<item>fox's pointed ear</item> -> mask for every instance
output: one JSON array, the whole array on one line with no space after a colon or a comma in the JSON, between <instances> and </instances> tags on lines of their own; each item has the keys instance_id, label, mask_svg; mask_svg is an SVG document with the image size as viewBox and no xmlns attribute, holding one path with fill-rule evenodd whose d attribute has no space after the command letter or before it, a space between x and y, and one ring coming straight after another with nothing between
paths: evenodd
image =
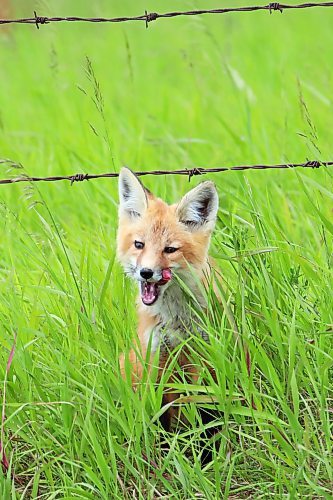
<instances>
[{"instance_id":1,"label":"fox's pointed ear","mask_svg":"<svg viewBox=\"0 0 333 500\"><path fill-rule=\"evenodd\" d=\"M191 231L194 231L203 228L203 226L210 230L214 228L218 207L218 196L216 188L213 182L209 181L205 181L187 193L181 200L176 208L176 212L181 223L185 224Z\"/></svg>"},{"instance_id":2,"label":"fox's pointed ear","mask_svg":"<svg viewBox=\"0 0 333 500\"><path fill-rule=\"evenodd\" d=\"M146 209L148 204L146 192L144 187L134 173L129 168L122 168L119 174L119 215L126 215L129 217L140 217Z\"/></svg>"}]
</instances>

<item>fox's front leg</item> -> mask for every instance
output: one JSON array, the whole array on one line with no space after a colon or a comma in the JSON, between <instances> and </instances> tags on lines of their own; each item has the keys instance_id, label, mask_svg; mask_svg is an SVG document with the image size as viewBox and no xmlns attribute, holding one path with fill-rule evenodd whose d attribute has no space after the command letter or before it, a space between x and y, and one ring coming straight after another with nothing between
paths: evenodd
<instances>
[{"instance_id":1,"label":"fox's front leg","mask_svg":"<svg viewBox=\"0 0 333 500\"><path fill-rule=\"evenodd\" d=\"M147 369L148 375L154 363L155 354L158 347L159 337L159 330L158 323L155 317L150 316L145 313L141 314L139 309L139 318L138 335L134 346L127 355L122 354L120 358L120 368L122 377L126 379L128 367L129 366L133 388L142 380L144 373Z\"/></svg>"},{"instance_id":2,"label":"fox's front leg","mask_svg":"<svg viewBox=\"0 0 333 500\"><path fill-rule=\"evenodd\" d=\"M145 356L142 354L139 355L139 352L133 348L129 351L128 355L122 354L120 358L120 369L122 377L125 379L127 378L127 371L129 366L131 377L133 387L140 382L143 376L144 366L144 362Z\"/></svg>"}]
</instances>

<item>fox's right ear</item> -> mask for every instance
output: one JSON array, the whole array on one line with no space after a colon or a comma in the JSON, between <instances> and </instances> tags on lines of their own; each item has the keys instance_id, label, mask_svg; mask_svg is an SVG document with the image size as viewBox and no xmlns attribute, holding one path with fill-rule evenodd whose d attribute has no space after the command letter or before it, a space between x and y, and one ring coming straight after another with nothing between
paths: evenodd
<instances>
[{"instance_id":1,"label":"fox's right ear","mask_svg":"<svg viewBox=\"0 0 333 500\"><path fill-rule=\"evenodd\" d=\"M219 202L217 191L213 182L209 181L206 181L201 183L186 194L179 203L176 210L180 222L187 226L188 229L193 232L204 227L211 231L214 228Z\"/></svg>"},{"instance_id":2,"label":"fox's right ear","mask_svg":"<svg viewBox=\"0 0 333 500\"><path fill-rule=\"evenodd\" d=\"M129 168L122 168L119 174L119 215L126 215L131 218L140 217L147 208L147 197L145 189L135 174Z\"/></svg>"}]
</instances>

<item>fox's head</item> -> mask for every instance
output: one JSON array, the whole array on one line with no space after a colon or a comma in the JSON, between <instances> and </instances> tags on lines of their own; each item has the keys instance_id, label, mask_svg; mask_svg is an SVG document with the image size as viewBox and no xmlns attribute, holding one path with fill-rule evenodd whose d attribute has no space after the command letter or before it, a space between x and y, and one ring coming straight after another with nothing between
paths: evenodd
<instances>
[{"instance_id":1,"label":"fox's head","mask_svg":"<svg viewBox=\"0 0 333 500\"><path fill-rule=\"evenodd\" d=\"M169 205L149 192L129 169L123 167L119 176L119 217L118 240L118 257L128 275L138 282L142 301L147 306L154 304L172 282L172 275L178 273L186 280L186 271L190 273L188 266L192 267L200 273L207 262L207 255L211 233L214 227L218 208L218 196L214 183L209 181L203 182L186 194L178 204Z\"/></svg>"}]
</instances>

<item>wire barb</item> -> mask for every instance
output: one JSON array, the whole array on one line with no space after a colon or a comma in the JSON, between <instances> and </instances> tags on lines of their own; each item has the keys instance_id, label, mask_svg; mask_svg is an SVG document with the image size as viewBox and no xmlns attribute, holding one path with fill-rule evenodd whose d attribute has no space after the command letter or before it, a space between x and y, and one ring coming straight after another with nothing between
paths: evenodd
<instances>
[{"instance_id":1,"label":"wire barb","mask_svg":"<svg viewBox=\"0 0 333 500\"><path fill-rule=\"evenodd\" d=\"M193 168L188 170L188 181L190 182L192 177L194 176L203 175L205 174L205 169L200 167L195 167Z\"/></svg>"},{"instance_id":2,"label":"wire barb","mask_svg":"<svg viewBox=\"0 0 333 500\"><path fill-rule=\"evenodd\" d=\"M280 3L276 2L273 2L269 4L268 7L270 14L272 14L272 11L281 11L279 12L283 13L283 9Z\"/></svg>"},{"instance_id":3,"label":"wire barb","mask_svg":"<svg viewBox=\"0 0 333 500\"><path fill-rule=\"evenodd\" d=\"M47 24L48 22L48 18L46 17L41 17L37 15L36 11L34 11L34 15L36 27L37 29L41 29L39 28L39 24Z\"/></svg>"},{"instance_id":4,"label":"wire barb","mask_svg":"<svg viewBox=\"0 0 333 500\"><path fill-rule=\"evenodd\" d=\"M146 30L148 27L150 22L155 21L158 17L158 13L154 12L148 13L146 9L145 12L145 16Z\"/></svg>"},{"instance_id":5,"label":"wire barb","mask_svg":"<svg viewBox=\"0 0 333 500\"><path fill-rule=\"evenodd\" d=\"M72 186L74 182L81 182L85 180L89 180L89 176L86 172L86 174L79 173L70 177L71 185Z\"/></svg>"},{"instance_id":6,"label":"wire barb","mask_svg":"<svg viewBox=\"0 0 333 500\"><path fill-rule=\"evenodd\" d=\"M321 162L314 160L310 161L309 160L306 164L307 167L312 168L319 168L321 166Z\"/></svg>"}]
</instances>

